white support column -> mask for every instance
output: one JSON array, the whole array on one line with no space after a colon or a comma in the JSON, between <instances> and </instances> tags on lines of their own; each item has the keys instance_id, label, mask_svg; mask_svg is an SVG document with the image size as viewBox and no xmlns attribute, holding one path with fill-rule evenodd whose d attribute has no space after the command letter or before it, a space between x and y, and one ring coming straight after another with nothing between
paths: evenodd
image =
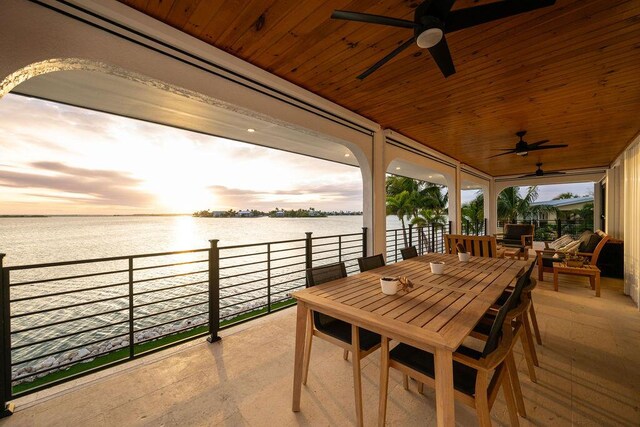
<instances>
[{"instance_id":1,"label":"white support column","mask_svg":"<svg viewBox=\"0 0 640 427\"><path fill-rule=\"evenodd\" d=\"M484 207L488 223L487 228L487 234L490 235L497 233L497 204L498 194L496 188L495 180L492 178L490 182L489 189L487 193L484 198Z\"/></svg>"},{"instance_id":2,"label":"white support column","mask_svg":"<svg viewBox=\"0 0 640 427\"><path fill-rule=\"evenodd\" d=\"M602 220L601 216L602 204L603 203L601 195L601 183L597 181L594 185L594 196L593 219L593 224L594 230L602 230L603 228Z\"/></svg>"},{"instance_id":3,"label":"white support column","mask_svg":"<svg viewBox=\"0 0 640 427\"><path fill-rule=\"evenodd\" d=\"M457 162L455 172L455 179L453 188L449 187L449 218L452 223L452 234L458 234L462 232L461 219L461 194L462 188L461 165Z\"/></svg>"},{"instance_id":4,"label":"white support column","mask_svg":"<svg viewBox=\"0 0 640 427\"><path fill-rule=\"evenodd\" d=\"M372 232L368 234L371 238L368 247L368 254L374 254L383 253L386 259L386 194L385 183L386 179L385 158L385 137L382 131L376 131L373 137L372 180L372 212L373 216L372 221Z\"/></svg>"}]
</instances>

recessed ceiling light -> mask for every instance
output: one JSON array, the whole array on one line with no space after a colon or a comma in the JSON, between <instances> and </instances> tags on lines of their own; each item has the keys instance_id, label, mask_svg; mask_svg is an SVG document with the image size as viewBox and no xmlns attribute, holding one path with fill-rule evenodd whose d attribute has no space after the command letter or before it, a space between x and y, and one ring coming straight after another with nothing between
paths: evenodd
<instances>
[{"instance_id":1,"label":"recessed ceiling light","mask_svg":"<svg viewBox=\"0 0 640 427\"><path fill-rule=\"evenodd\" d=\"M255 129L251 128L249 128L248 127L247 132L251 133L255 132Z\"/></svg>"},{"instance_id":2,"label":"recessed ceiling light","mask_svg":"<svg viewBox=\"0 0 640 427\"><path fill-rule=\"evenodd\" d=\"M400 167L396 167L396 170L400 170L401 168Z\"/></svg>"},{"instance_id":3,"label":"recessed ceiling light","mask_svg":"<svg viewBox=\"0 0 640 427\"><path fill-rule=\"evenodd\" d=\"M466 188L468 189L472 187L468 185Z\"/></svg>"},{"instance_id":4,"label":"recessed ceiling light","mask_svg":"<svg viewBox=\"0 0 640 427\"><path fill-rule=\"evenodd\" d=\"M431 175L429 175L428 178L433 178L433 176Z\"/></svg>"},{"instance_id":5,"label":"recessed ceiling light","mask_svg":"<svg viewBox=\"0 0 640 427\"><path fill-rule=\"evenodd\" d=\"M348 157L350 157L350 155L351 154L347 153L343 156Z\"/></svg>"}]
</instances>

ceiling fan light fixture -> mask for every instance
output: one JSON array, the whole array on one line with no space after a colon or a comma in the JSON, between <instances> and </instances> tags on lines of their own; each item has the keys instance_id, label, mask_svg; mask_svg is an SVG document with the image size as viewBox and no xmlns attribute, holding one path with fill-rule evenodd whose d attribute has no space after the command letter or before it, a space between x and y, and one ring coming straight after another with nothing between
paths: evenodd
<instances>
[{"instance_id":1,"label":"ceiling fan light fixture","mask_svg":"<svg viewBox=\"0 0 640 427\"><path fill-rule=\"evenodd\" d=\"M434 27L433 28L429 28L423 31L418 35L416 40L417 44L420 48L430 48L434 46L440 42L444 34L441 28Z\"/></svg>"},{"instance_id":2,"label":"ceiling fan light fixture","mask_svg":"<svg viewBox=\"0 0 640 427\"><path fill-rule=\"evenodd\" d=\"M520 156L524 157L528 155L528 152L527 151L524 151L520 152L516 152L517 155Z\"/></svg>"}]
</instances>

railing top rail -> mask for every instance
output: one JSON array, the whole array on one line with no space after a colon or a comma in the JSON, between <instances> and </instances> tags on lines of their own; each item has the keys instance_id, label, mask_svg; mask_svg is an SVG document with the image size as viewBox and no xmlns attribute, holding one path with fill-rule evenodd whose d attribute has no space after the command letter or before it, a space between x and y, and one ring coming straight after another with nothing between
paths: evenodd
<instances>
[{"instance_id":1,"label":"railing top rail","mask_svg":"<svg viewBox=\"0 0 640 427\"><path fill-rule=\"evenodd\" d=\"M310 239L314 240L317 240L333 238L340 237L360 236L361 236L363 232L356 232L358 233L340 234L324 236L315 236Z\"/></svg>"},{"instance_id":2,"label":"railing top rail","mask_svg":"<svg viewBox=\"0 0 640 427\"><path fill-rule=\"evenodd\" d=\"M261 246L269 244L273 245L276 244L290 243L299 242L303 242L307 239L296 239L276 241L270 241L258 243L245 244L226 246L222 246L218 248L221 250L236 249L250 247Z\"/></svg>"},{"instance_id":3,"label":"railing top rail","mask_svg":"<svg viewBox=\"0 0 640 427\"><path fill-rule=\"evenodd\" d=\"M11 266L4 267L4 269L10 271L31 269L55 267L82 264L117 261L141 258L176 255L201 252L208 252L208 247L203 249L197 249L177 251L167 252L153 253L121 256L98 258L79 260L54 262L48 263L34 264Z\"/></svg>"}]
</instances>

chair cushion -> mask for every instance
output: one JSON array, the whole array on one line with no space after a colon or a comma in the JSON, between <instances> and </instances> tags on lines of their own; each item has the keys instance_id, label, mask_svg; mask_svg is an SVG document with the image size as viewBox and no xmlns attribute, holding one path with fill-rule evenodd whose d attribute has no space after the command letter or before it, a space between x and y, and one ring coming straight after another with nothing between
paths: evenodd
<instances>
[{"instance_id":1,"label":"chair cushion","mask_svg":"<svg viewBox=\"0 0 640 427\"><path fill-rule=\"evenodd\" d=\"M505 238L512 239L516 239L520 240L521 235L529 235L533 234L533 225L529 224L506 224L504 232L505 234Z\"/></svg>"},{"instance_id":2,"label":"chair cushion","mask_svg":"<svg viewBox=\"0 0 640 427\"><path fill-rule=\"evenodd\" d=\"M405 344L400 344L390 351L390 359L394 360L415 370L431 378L435 378L434 358L433 354ZM454 388L457 390L470 396L474 396L475 392L475 384L477 373L475 369L455 361L453 363ZM457 350L457 352L478 360L481 356L481 352L472 349L461 345Z\"/></svg>"},{"instance_id":3,"label":"chair cushion","mask_svg":"<svg viewBox=\"0 0 640 427\"><path fill-rule=\"evenodd\" d=\"M518 237L514 239L509 239L505 237L504 239L501 239L501 243L504 245L510 245L521 246L522 244L522 242L520 238Z\"/></svg>"},{"instance_id":4,"label":"chair cushion","mask_svg":"<svg viewBox=\"0 0 640 427\"><path fill-rule=\"evenodd\" d=\"M593 233L590 237L588 241L583 248L581 244L579 251L582 252L589 253L593 253L598 245L602 239L602 237L597 234Z\"/></svg>"},{"instance_id":5,"label":"chair cushion","mask_svg":"<svg viewBox=\"0 0 640 427\"><path fill-rule=\"evenodd\" d=\"M548 244L549 248L556 250L557 250L562 247L569 243L573 240L570 235L564 235L559 238Z\"/></svg>"},{"instance_id":6,"label":"chair cushion","mask_svg":"<svg viewBox=\"0 0 640 427\"><path fill-rule=\"evenodd\" d=\"M331 321L318 326L316 323L316 328L320 331L337 339L346 343L351 344L352 342L352 325L339 319L334 319ZM360 349L366 351L380 344L381 343L381 339L380 335L359 327Z\"/></svg>"}]
</instances>

